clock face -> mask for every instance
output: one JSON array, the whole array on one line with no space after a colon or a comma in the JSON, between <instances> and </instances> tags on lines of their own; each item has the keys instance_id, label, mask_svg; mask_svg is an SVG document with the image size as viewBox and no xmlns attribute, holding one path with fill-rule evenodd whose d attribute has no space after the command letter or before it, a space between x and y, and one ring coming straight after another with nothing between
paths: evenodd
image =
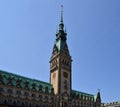
<instances>
[{"instance_id":1,"label":"clock face","mask_svg":"<svg viewBox=\"0 0 120 107\"><path fill-rule=\"evenodd\" d=\"M68 78L68 73L67 72L63 72L63 76L66 78Z\"/></svg>"}]
</instances>

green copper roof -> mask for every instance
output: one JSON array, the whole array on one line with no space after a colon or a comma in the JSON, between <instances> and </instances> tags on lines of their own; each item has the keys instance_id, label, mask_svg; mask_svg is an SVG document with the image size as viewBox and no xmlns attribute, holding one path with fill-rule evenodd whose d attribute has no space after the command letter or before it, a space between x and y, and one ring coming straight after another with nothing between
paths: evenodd
<instances>
[{"instance_id":1,"label":"green copper roof","mask_svg":"<svg viewBox=\"0 0 120 107\"><path fill-rule=\"evenodd\" d=\"M86 96L94 97L94 95L82 92L74 90L72 90L72 94L74 94L79 95L77 94L81 95Z\"/></svg>"},{"instance_id":2,"label":"green copper roof","mask_svg":"<svg viewBox=\"0 0 120 107\"><path fill-rule=\"evenodd\" d=\"M94 95L82 92L74 90L72 90L72 97L75 97L73 96L77 97L88 100L90 99L94 101Z\"/></svg>"},{"instance_id":3,"label":"green copper roof","mask_svg":"<svg viewBox=\"0 0 120 107\"><path fill-rule=\"evenodd\" d=\"M8 84L9 78L12 78L12 85L15 86L16 86L17 82L17 80L21 80L20 83L21 88L25 88L24 87L26 80L28 83L28 87L30 91L32 89L32 85L35 84L35 88L37 92L38 90L40 85L42 85L42 91L45 92L45 88L48 87L48 91L51 92L52 86L52 85L46 82L45 82L38 80L25 77L11 73L9 73L5 71L0 70L0 75L1 75L3 79L3 82L6 86Z\"/></svg>"},{"instance_id":4,"label":"green copper roof","mask_svg":"<svg viewBox=\"0 0 120 107\"><path fill-rule=\"evenodd\" d=\"M59 25L59 30L57 30L56 34L56 38L55 45L60 53L64 47L65 43L66 45L66 41L67 37L66 39L67 34L65 30L64 29L63 16L63 6L61 6L61 19Z\"/></svg>"},{"instance_id":5,"label":"green copper roof","mask_svg":"<svg viewBox=\"0 0 120 107\"><path fill-rule=\"evenodd\" d=\"M59 40L56 42L56 46L58 49L58 51L61 51L63 48L65 44L65 42L61 40Z\"/></svg>"}]
</instances>

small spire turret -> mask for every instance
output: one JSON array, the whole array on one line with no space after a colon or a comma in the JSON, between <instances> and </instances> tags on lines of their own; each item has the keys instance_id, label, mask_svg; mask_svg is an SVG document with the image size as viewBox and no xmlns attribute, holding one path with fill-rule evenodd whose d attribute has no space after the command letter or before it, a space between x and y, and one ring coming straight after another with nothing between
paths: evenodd
<instances>
[{"instance_id":1,"label":"small spire turret","mask_svg":"<svg viewBox=\"0 0 120 107\"><path fill-rule=\"evenodd\" d=\"M101 107L101 98L100 93L100 89L98 89L98 92L96 98L96 107Z\"/></svg>"},{"instance_id":2,"label":"small spire turret","mask_svg":"<svg viewBox=\"0 0 120 107\"><path fill-rule=\"evenodd\" d=\"M100 96L100 89L98 89L97 98L98 99L100 100L101 99Z\"/></svg>"}]
</instances>

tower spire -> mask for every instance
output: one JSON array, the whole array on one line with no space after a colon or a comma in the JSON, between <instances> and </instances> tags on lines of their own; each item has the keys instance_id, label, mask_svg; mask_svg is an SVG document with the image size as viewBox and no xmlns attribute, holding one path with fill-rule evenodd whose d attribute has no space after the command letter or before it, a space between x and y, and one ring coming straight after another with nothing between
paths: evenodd
<instances>
[{"instance_id":1,"label":"tower spire","mask_svg":"<svg viewBox=\"0 0 120 107\"><path fill-rule=\"evenodd\" d=\"M59 22L63 23L63 5L61 5L61 21Z\"/></svg>"},{"instance_id":2,"label":"tower spire","mask_svg":"<svg viewBox=\"0 0 120 107\"><path fill-rule=\"evenodd\" d=\"M59 26L59 30L64 30L63 27L64 29L63 18L63 5L61 5L61 17Z\"/></svg>"},{"instance_id":3,"label":"tower spire","mask_svg":"<svg viewBox=\"0 0 120 107\"><path fill-rule=\"evenodd\" d=\"M67 37L66 39L67 34L65 29L64 31L63 15L63 5L61 5L60 18L59 28L57 32L56 33L56 40L55 44L58 49L59 53L60 52L64 49L63 48L66 43Z\"/></svg>"}]
</instances>

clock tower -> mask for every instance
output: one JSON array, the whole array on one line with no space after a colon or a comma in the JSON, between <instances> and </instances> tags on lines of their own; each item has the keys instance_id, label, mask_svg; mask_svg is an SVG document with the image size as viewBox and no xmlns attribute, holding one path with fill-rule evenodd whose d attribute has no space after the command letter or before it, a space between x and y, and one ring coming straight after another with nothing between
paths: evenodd
<instances>
[{"instance_id":1,"label":"clock tower","mask_svg":"<svg viewBox=\"0 0 120 107\"><path fill-rule=\"evenodd\" d=\"M71 89L72 85L71 87L72 80L71 79L72 73L71 64L72 66L72 61L69 51L68 46L66 41L67 39L67 34L65 30L64 31L63 15L63 11L61 11L61 18L59 26L59 29L56 34L56 38L53 49L52 55L50 61L50 83L53 85L54 91L56 95L69 96L71 95Z\"/></svg>"}]
</instances>

